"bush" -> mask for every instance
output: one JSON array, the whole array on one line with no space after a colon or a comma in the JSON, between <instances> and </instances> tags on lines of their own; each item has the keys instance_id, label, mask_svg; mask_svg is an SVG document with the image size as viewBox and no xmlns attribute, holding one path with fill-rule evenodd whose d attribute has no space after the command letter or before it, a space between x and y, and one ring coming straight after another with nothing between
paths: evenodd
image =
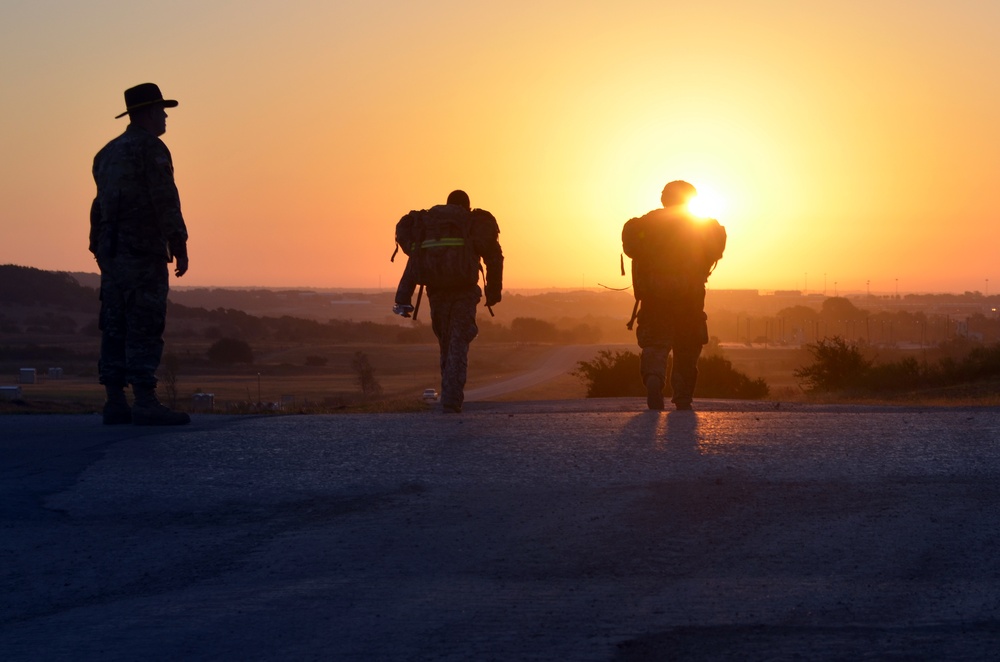
<instances>
[{"instance_id":1,"label":"bush","mask_svg":"<svg viewBox=\"0 0 1000 662\"><path fill-rule=\"evenodd\" d=\"M694 396L699 397L734 399L761 399L770 395L769 387L763 378L752 380L746 375L734 369L731 361L718 354L700 357L698 364L698 377Z\"/></svg>"},{"instance_id":2,"label":"bush","mask_svg":"<svg viewBox=\"0 0 1000 662\"><path fill-rule=\"evenodd\" d=\"M835 336L829 339L825 338L814 344L807 344L806 348L815 360L814 364L795 370L794 375L803 382L807 391L814 392L826 392L860 388L864 385L873 363L864 358L858 346L849 343L839 336Z\"/></svg>"},{"instance_id":3,"label":"bush","mask_svg":"<svg viewBox=\"0 0 1000 662\"><path fill-rule=\"evenodd\" d=\"M305 357L305 365L312 367L322 367L327 365L328 359L325 357L314 355L310 355Z\"/></svg>"},{"instance_id":4,"label":"bush","mask_svg":"<svg viewBox=\"0 0 1000 662\"><path fill-rule=\"evenodd\" d=\"M896 391L916 386L926 381L928 377L928 371L913 357L906 357L898 361L888 363L873 365L867 370L864 379L864 388L870 391L879 392ZM954 363L949 358L948 363Z\"/></svg>"},{"instance_id":5,"label":"bush","mask_svg":"<svg viewBox=\"0 0 1000 662\"><path fill-rule=\"evenodd\" d=\"M609 350L601 350L593 361L580 361L573 374L581 378L587 385L587 397L621 397L644 396L646 392L641 379L641 363L639 354L629 351L613 353ZM699 358L698 366L699 376L695 391L696 397L747 399L760 399L769 395L769 388L764 379L751 380L748 376L734 369L731 362L720 355L715 354ZM667 369L669 374L672 361L668 361Z\"/></svg>"},{"instance_id":6,"label":"bush","mask_svg":"<svg viewBox=\"0 0 1000 662\"><path fill-rule=\"evenodd\" d=\"M593 361L580 361L576 370L572 373L587 384L587 398L604 397L620 397L645 395L645 388L641 381L640 356L630 351L621 351L613 353L609 350L601 350Z\"/></svg>"},{"instance_id":7,"label":"bush","mask_svg":"<svg viewBox=\"0 0 1000 662\"><path fill-rule=\"evenodd\" d=\"M207 352L207 357L211 362L226 365L230 365L238 363L243 363L252 364L254 360L252 349L245 341L233 338L226 337L218 340L210 346Z\"/></svg>"},{"instance_id":8,"label":"bush","mask_svg":"<svg viewBox=\"0 0 1000 662\"><path fill-rule=\"evenodd\" d=\"M353 357L351 366L356 376L361 391L365 398L373 398L380 397L383 392L381 385L374 376L374 369L365 353L358 351Z\"/></svg>"}]
</instances>

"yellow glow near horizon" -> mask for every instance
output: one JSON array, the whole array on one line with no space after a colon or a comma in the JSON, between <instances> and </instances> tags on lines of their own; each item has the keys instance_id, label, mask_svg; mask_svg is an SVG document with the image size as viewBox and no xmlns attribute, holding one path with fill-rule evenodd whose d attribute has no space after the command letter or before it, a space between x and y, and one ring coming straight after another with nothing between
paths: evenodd
<instances>
[{"instance_id":1,"label":"yellow glow near horizon","mask_svg":"<svg viewBox=\"0 0 1000 662\"><path fill-rule=\"evenodd\" d=\"M719 218L724 216L727 209L727 202L725 197L709 188L705 187L698 187L698 194L688 202L687 206L691 213L697 216L705 218Z\"/></svg>"},{"instance_id":2,"label":"yellow glow near horizon","mask_svg":"<svg viewBox=\"0 0 1000 662\"><path fill-rule=\"evenodd\" d=\"M191 241L191 268L180 286L255 285L337 287L392 287L402 266L388 261L394 224L409 209L430 207L458 187L499 219L508 288L589 287L616 276L622 223L659 207L663 184L678 178L691 182L701 194L691 208L727 226L727 253L711 281L714 288L802 289L805 272L826 274L844 290L905 292L978 290L996 267L994 246L1000 241L1000 200L994 182L1000 145L1000 87L988 84L1000 64L996 33L1000 4L960 2L946 12L928 0L899 3L758 3L672 4L628 0L612 5L564 0L510 0L500 12L483 3L386 3L245 0L234 14L226 3L179 0L151 10L147 3L65 3L54 13L47 3L0 3L0 111L4 157L0 165L0 262L67 271L97 270L86 248L87 211L94 192L89 167L97 150L124 128L122 90L150 80L181 105L170 113L165 141L172 153ZM166 57L149 43L184 43ZM95 33L116 34L116 40L92 40Z\"/></svg>"}]
</instances>

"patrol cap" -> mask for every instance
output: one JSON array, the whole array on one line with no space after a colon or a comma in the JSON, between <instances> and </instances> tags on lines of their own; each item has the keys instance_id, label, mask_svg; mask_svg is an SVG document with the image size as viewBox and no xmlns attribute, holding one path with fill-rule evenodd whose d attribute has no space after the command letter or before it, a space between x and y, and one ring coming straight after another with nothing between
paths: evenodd
<instances>
[{"instance_id":1,"label":"patrol cap","mask_svg":"<svg viewBox=\"0 0 1000 662\"><path fill-rule=\"evenodd\" d=\"M162 93L156 84L150 83L144 83L125 90L124 95L126 107L126 111L116 116L115 119L121 118L133 110L143 107L159 104L165 107L177 107L179 103L175 100L167 100L163 99Z\"/></svg>"}]
</instances>

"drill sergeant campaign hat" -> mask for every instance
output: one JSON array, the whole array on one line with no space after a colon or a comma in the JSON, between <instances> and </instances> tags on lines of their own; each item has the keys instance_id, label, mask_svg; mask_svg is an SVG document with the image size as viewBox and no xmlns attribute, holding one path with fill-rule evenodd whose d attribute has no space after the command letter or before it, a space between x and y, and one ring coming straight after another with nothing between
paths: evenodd
<instances>
[{"instance_id":1,"label":"drill sergeant campaign hat","mask_svg":"<svg viewBox=\"0 0 1000 662\"><path fill-rule=\"evenodd\" d=\"M165 100L158 86L152 83L144 83L128 89L124 92L124 96L126 105L126 111L116 116L115 119L121 118L133 110L144 107L158 104L164 107L177 107L179 103L175 100Z\"/></svg>"}]
</instances>

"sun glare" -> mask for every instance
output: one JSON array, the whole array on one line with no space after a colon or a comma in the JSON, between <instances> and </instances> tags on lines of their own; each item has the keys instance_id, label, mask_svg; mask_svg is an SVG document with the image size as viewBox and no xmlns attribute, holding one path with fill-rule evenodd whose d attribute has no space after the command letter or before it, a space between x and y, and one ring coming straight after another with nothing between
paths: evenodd
<instances>
[{"instance_id":1,"label":"sun glare","mask_svg":"<svg viewBox=\"0 0 1000 662\"><path fill-rule=\"evenodd\" d=\"M722 196L710 190L699 188L698 195L688 202L688 208L694 215L703 217L716 218L724 214L726 207L726 201Z\"/></svg>"}]
</instances>

